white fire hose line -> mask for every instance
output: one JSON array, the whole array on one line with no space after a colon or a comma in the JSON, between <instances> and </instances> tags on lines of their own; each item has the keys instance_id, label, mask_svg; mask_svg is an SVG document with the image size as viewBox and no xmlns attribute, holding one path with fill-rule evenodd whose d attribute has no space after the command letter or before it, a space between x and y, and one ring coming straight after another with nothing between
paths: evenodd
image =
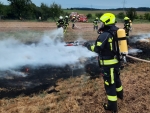
<instances>
[{"instance_id":1,"label":"white fire hose line","mask_svg":"<svg viewBox=\"0 0 150 113\"><path fill-rule=\"evenodd\" d=\"M79 27L75 24L75 27L79 29L83 29L80 27Z\"/></svg>"},{"instance_id":2,"label":"white fire hose line","mask_svg":"<svg viewBox=\"0 0 150 113\"><path fill-rule=\"evenodd\" d=\"M139 58L128 55L126 55L126 56L135 60L141 61L144 62L150 63L150 61L141 59Z\"/></svg>"}]
</instances>

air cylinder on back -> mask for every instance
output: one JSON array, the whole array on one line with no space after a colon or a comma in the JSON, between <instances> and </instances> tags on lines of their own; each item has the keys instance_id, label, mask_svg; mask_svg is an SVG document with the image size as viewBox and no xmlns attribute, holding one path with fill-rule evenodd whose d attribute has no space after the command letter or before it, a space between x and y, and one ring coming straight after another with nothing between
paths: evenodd
<instances>
[{"instance_id":1,"label":"air cylinder on back","mask_svg":"<svg viewBox=\"0 0 150 113\"><path fill-rule=\"evenodd\" d=\"M124 29L118 29L117 31L118 41L120 52L121 53L126 55L127 53L128 55L128 48L127 43L126 34Z\"/></svg>"}]
</instances>

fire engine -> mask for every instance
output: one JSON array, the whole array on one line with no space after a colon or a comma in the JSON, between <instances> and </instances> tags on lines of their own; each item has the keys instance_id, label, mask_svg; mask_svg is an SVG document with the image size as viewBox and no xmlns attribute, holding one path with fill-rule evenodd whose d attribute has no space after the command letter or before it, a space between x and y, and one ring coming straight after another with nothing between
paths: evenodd
<instances>
[{"instance_id":1,"label":"fire engine","mask_svg":"<svg viewBox=\"0 0 150 113\"><path fill-rule=\"evenodd\" d=\"M78 17L78 22L88 22L87 16L83 14L79 14Z\"/></svg>"},{"instance_id":2,"label":"fire engine","mask_svg":"<svg viewBox=\"0 0 150 113\"><path fill-rule=\"evenodd\" d=\"M80 22L88 22L87 16L83 14L79 14L76 12L71 12L71 14L69 16L71 20L73 16L76 16L77 21Z\"/></svg>"}]
</instances>

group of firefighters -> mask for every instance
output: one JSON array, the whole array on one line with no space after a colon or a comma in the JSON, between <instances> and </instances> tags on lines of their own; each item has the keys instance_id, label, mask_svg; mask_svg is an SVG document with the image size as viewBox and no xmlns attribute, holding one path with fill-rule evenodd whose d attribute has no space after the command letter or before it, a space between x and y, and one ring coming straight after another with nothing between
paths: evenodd
<instances>
[{"instance_id":1,"label":"group of firefighters","mask_svg":"<svg viewBox=\"0 0 150 113\"><path fill-rule=\"evenodd\" d=\"M124 28L126 32L126 36L129 37L129 33L132 29L132 23L129 17L125 16L127 17L124 17ZM99 22L98 17L96 17L93 22L93 27L94 25L93 30L95 31L96 30L97 32L98 28L98 24L100 21Z\"/></svg>"},{"instance_id":2,"label":"group of firefighters","mask_svg":"<svg viewBox=\"0 0 150 113\"><path fill-rule=\"evenodd\" d=\"M69 25L69 21L73 22L72 23L72 29L74 29L75 25L75 23L77 20L76 16L74 14L70 20L69 17L66 15L64 19L63 16L60 16L58 21L56 22L57 28L63 27L64 29L64 34L66 32L67 28ZM129 33L132 29L132 23L130 19L129 17L128 19L127 15L124 19L124 28L126 32L126 36L129 37ZM98 17L96 17L93 22L93 30L96 31L94 30L98 31L98 25L100 21L99 21Z\"/></svg>"},{"instance_id":3,"label":"group of firefighters","mask_svg":"<svg viewBox=\"0 0 150 113\"><path fill-rule=\"evenodd\" d=\"M56 22L57 28L58 28L62 27L64 30L64 34L66 32L67 28L69 25L69 21L73 22L72 23L72 29L74 29L76 20L76 16L74 14L70 20L69 17L66 15L64 19L63 16L60 16L58 21Z\"/></svg>"},{"instance_id":4,"label":"group of firefighters","mask_svg":"<svg viewBox=\"0 0 150 113\"><path fill-rule=\"evenodd\" d=\"M96 39L95 44L91 44L88 42L86 42L82 45L85 47L89 50L97 53L98 55L98 62L102 72L101 73L102 76L104 81L104 85L107 97L108 102L103 104L104 110L105 108L106 113L116 113L118 112L117 105L117 100L118 98L122 100L123 100L123 89L122 84L120 78L120 71L122 68L122 62L125 61L126 52L128 51L127 44L127 39L129 36L129 32L131 29L132 24L131 20L127 17L124 18L124 27L122 28L121 29L116 26L116 18L114 14L110 13L104 13L98 20L97 16L93 22L94 26L94 30L98 31L99 35L97 38L97 41ZM63 16L60 16L59 20L57 23L58 28L63 26L61 25L63 25L67 27L69 24L68 20L68 16L67 15L63 21ZM124 41L120 43L119 42L119 40ZM122 44L120 47L119 48L119 44ZM100 26L98 26L98 23L100 23ZM120 52L120 51L122 51L121 55ZM123 39L118 39L121 38Z\"/></svg>"}]
</instances>

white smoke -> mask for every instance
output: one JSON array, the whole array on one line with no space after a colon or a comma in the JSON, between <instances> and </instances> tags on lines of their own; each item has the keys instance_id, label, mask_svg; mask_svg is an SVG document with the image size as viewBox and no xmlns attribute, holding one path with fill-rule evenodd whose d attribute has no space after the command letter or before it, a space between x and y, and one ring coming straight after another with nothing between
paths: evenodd
<instances>
[{"instance_id":1,"label":"white smoke","mask_svg":"<svg viewBox=\"0 0 150 113\"><path fill-rule=\"evenodd\" d=\"M10 37L6 37L0 40L0 60L1 64L0 66L0 70L6 70L19 68L19 67L27 65L34 66L49 65L60 66L64 66L67 64L72 64L77 62L79 58L83 57L87 57L96 56L96 54L87 50L87 48L80 46L68 46L70 47L64 46L66 42L62 42L63 38L63 34L62 29L57 29L57 30L46 32L42 34L38 43L33 43L29 45L30 44L27 45L18 39L23 37L14 37L16 36ZM26 33L23 35L27 35L27 31ZM28 37L30 37L29 34ZM7 36L9 35L4 35Z\"/></svg>"},{"instance_id":2,"label":"white smoke","mask_svg":"<svg viewBox=\"0 0 150 113\"><path fill-rule=\"evenodd\" d=\"M132 38L130 40L131 43L135 43L139 41L142 42L149 42L150 40L150 33L146 34L140 34L137 36L135 36Z\"/></svg>"},{"instance_id":3,"label":"white smoke","mask_svg":"<svg viewBox=\"0 0 150 113\"><path fill-rule=\"evenodd\" d=\"M128 53L131 54L136 55L141 52L142 52L142 50L134 48L135 49L131 48L133 49L129 49Z\"/></svg>"}]
</instances>

